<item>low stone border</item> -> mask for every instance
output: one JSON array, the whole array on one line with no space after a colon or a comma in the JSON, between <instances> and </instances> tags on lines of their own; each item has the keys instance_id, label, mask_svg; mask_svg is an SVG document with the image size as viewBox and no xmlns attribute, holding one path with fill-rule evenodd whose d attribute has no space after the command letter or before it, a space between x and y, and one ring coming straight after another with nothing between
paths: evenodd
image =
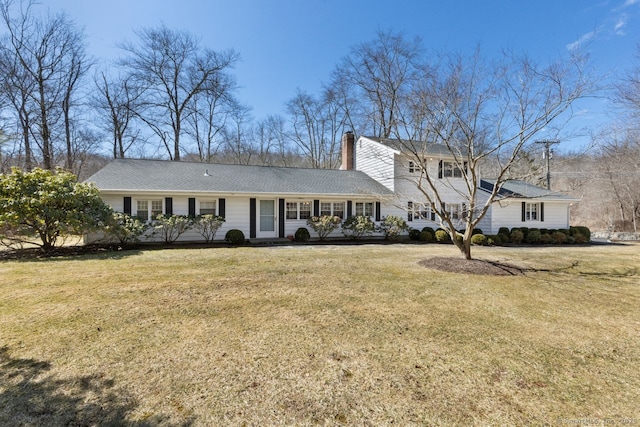
<instances>
[{"instance_id":1,"label":"low stone border","mask_svg":"<svg viewBox=\"0 0 640 427\"><path fill-rule=\"evenodd\" d=\"M591 236L592 239L604 239L614 241L640 241L640 233L624 232L595 231L592 231Z\"/></svg>"}]
</instances>

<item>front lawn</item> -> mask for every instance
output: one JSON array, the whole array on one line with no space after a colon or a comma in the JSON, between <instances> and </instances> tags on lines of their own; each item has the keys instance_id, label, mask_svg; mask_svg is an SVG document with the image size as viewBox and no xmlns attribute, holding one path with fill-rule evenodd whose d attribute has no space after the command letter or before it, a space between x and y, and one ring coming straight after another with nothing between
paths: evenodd
<instances>
[{"instance_id":1,"label":"front lawn","mask_svg":"<svg viewBox=\"0 0 640 427\"><path fill-rule=\"evenodd\" d=\"M473 256L518 265L525 274L500 276L448 273L422 267L420 261L431 257L460 256L453 245L370 245L217 248L122 251L60 258L0 261L0 425L317 425L573 425L585 419L640 425L640 245L575 247L503 248L474 247Z\"/></svg>"}]
</instances>

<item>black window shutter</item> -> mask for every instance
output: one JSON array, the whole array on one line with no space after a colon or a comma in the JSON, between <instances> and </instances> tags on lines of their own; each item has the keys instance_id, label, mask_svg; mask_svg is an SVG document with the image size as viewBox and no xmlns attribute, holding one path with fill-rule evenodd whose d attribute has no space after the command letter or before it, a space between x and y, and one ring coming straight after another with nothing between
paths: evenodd
<instances>
[{"instance_id":1,"label":"black window shutter","mask_svg":"<svg viewBox=\"0 0 640 427\"><path fill-rule=\"evenodd\" d=\"M375 221L381 221L381 204L380 202L376 202L375 205L376 212L375 213Z\"/></svg>"},{"instance_id":2,"label":"black window shutter","mask_svg":"<svg viewBox=\"0 0 640 427\"><path fill-rule=\"evenodd\" d=\"M462 219L466 219L467 217L467 208L466 203L462 203L462 208L461 217Z\"/></svg>"},{"instance_id":3,"label":"black window shutter","mask_svg":"<svg viewBox=\"0 0 640 427\"><path fill-rule=\"evenodd\" d=\"M347 208L346 217L348 218L352 216L352 201L347 201Z\"/></svg>"},{"instance_id":4,"label":"black window shutter","mask_svg":"<svg viewBox=\"0 0 640 427\"><path fill-rule=\"evenodd\" d=\"M131 215L132 211L132 198L130 197L124 197L124 199L123 204L124 202L123 208L124 214Z\"/></svg>"},{"instance_id":5,"label":"black window shutter","mask_svg":"<svg viewBox=\"0 0 640 427\"><path fill-rule=\"evenodd\" d=\"M320 214L320 201L318 200L314 200L313 203L313 215L315 216L319 216Z\"/></svg>"},{"instance_id":6,"label":"black window shutter","mask_svg":"<svg viewBox=\"0 0 640 427\"><path fill-rule=\"evenodd\" d=\"M430 215L431 221L435 221L436 219L436 213L432 211L431 210Z\"/></svg>"},{"instance_id":7,"label":"black window shutter","mask_svg":"<svg viewBox=\"0 0 640 427\"><path fill-rule=\"evenodd\" d=\"M166 199L165 197L165 214L169 216L173 215L173 206L172 199L171 197L167 197Z\"/></svg>"},{"instance_id":8,"label":"black window shutter","mask_svg":"<svg viewBox=\"0 0 640 427\"><path fill-rule=\"evenodd\" d=\"M438 173L438 178L441 179L443 178L443 160L439 160Z\"/></svg>"},{"instance_id":9,"label":"black window shutter","mask_svg":"<svg viewBox=\"0 0 640 427\"><path fill-rule=\"evenodd\" d=\"M413 202L411 201L409 201L407 205L408 206L407 217L407 221L413 221Z\"/></svg>"},{"instance_id":10,"label":"black window shutter","mask_svg":"<svg viewBox=\"0 0 640 427\"><path fill-rule=\"evenodd\" d=\"M250 238L255 238L257 233L256 226L256 198L250 198Z\"/></svg>"},{"instance_id":11,"label":"black window shutter","mask_svg":"<svg viewBox=\"0 0 640 427\"><path fill-rule=\"evenodd\" d=\"M285 199L279 199L278 203L279 207L278 209L279 231L279 237L284 239L285 235Z\"/></svg>"},{"instance_id":12,"label":"black window shutter","mask_svg":"<svg viewBox=\"0 0 640 427\"><path fill-rule=\"evenodd\" d=\"M226 201L224 198L220 198L219 200L218 198L218 216L225 218L226 216Z\"/></svg>"},{"instance_id":13,"label":"black window shutter","mask_svg":"<svg viewBox=\"0 0 640 427\"><path fill-rule=\"evenodd\" d=\"M524 222L526 221L526 202L522 202L521 207L521 221Z\"/></svg>"},{"instance_id":14,"label":"black window shutter","mask_svg":"<svg viewBox=\"0 0 640 427\"><path fill-rule=\"evenodd\" d=\"M544 222L544 204L542 201L540 204L540 221L543 222Z\"/></svg>"},{"instance_id":15,"label":"black window shutter","mask_svg":"<svg viewBox=\"0 0 640 427\"><path fill-rule=\"evenodd\" d=\"M196 215L196 199L194 198L189 198L188 201L188 216L191 217L195 217Z\"/></svg>"}]
</instances>

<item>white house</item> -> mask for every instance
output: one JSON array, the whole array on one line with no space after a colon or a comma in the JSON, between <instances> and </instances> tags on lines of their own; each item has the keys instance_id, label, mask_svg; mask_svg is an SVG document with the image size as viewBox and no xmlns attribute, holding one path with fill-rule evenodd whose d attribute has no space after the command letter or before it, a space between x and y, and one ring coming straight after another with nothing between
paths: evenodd
<instances>
[{"instance_id":1,"label":"white house","mask_svg":"<svg viewBox=\"0 0 640 427\"><path fill-rule=\"evenodd\" d=\"M98 188L102 198L116 211L148 219L158 214L175 214L182 215L217 214L227 219L215 239L223 239L227 229L240 229L249 238L280 238L293 235L299 227L306 227L306 219L313 215L336 215L343 219L355 215L367 215L377 222L387 215L405 216L411 227L420 229L425 226L440 227L439 217L430 210L416 184L418 171L392 140L361 137L356 142L352 133L348 132L343 137L342 165L340 170L313 169L125 159L115 159L87 180ZM495 234L501 226L509 227L524 226L546 228L569 228L569 205L577 201L522 182L513 182L503 186L499 200L493 204L481 227L486 234ZM462 214L465 210L464 179L453 163L450 152L440 144L426 144L424 148L426 170L437 183L447 210L462 223ZM201 236L195 231L180 236L183 241L201 240ZM483 179L480 193L491 189L492 181ZM337 230L332 236L342 235Z\"/></svg>"},{"instance_id":2,"label":"white house","mask_svg":"<svg viewBox=\"0 0 640 427\"><path fill-rule=\"evenodd\" d=\"M384 215L404 215L411 226L418 229L428 226L434 229L441 226L440 218L430 208L418 184L426 179L421 174L428 174L438 192L446 210L450 215L459 229L465 227L463 215L467 209L467 183L450 150L445 145L418 141L399 141L392 139L361 137L352 143L347 133L343 138L342 151L343 162L341 169L354 169L364 172L394 193L394 199L387 199L383 209ZM518 180L509 180L503 184L496 199L479 225L485 234L497 234L500 227L520 227L558 229L570 228L570 206L580 200ZM481 178L476 203L484 205L493 189L495 180ZM416 152L422 157L422 165L415 165ZM412 147L411 153L403 152L404 147Z\"/></svg>"}]
</instances>

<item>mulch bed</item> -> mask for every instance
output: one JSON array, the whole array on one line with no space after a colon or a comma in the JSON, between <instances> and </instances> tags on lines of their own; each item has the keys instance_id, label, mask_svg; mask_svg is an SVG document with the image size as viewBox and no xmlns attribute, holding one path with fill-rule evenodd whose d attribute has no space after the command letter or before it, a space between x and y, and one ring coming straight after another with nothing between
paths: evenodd
<instances>
[{"instance_id":1,"label":"mulch bed","mask_svg":"<svg viewBox=\"0 0 640 427\"><path fill-rule=\"evenodd\" d=\"M426 268L442 271L455 273L483 275L506 276L523 275L525 270L523 268L508 264L485 260L475 259L471 260L455 257L434 257L420 261L418 264Z\"/></svg>"}]
</instances>

